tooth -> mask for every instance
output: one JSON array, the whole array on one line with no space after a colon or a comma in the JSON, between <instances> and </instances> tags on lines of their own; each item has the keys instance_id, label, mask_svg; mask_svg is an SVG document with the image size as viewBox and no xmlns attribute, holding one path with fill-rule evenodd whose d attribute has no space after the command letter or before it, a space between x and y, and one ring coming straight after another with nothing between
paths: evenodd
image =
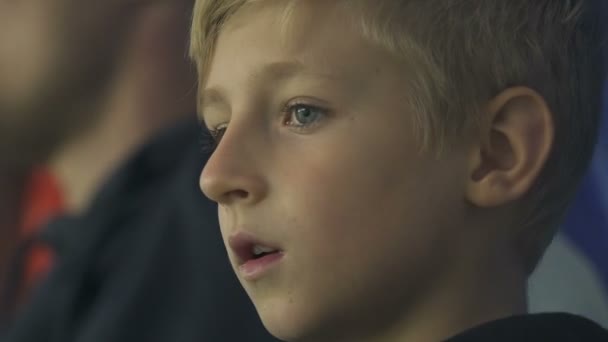
<instances>
[{"instance_id":1,"label":"tooth","mask_svg":"<svg viewBox=\"0 0 608 342\"><path fill-rule=\"evenodd\" d=\"M257 256L258 255L265 253L270 253L275 251L275 250L269 247L262 246L258 245L255 245L253 248L253 254Z\"/></svg>"}]
</instances>

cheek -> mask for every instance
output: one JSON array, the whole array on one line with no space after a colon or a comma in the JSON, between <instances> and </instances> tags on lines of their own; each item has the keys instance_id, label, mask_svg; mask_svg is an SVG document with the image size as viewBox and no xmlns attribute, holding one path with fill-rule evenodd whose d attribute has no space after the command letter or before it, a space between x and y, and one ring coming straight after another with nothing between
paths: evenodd
<instances>
[{"instance_id":1,"label":"cheek","mask_svg":"<svg viewBox=\"0 0 608 342\"><path fill-rule=\"evenodd\" d=\"M230 228L232 224L232 220L230 215L228 215L228 212L224 206L220 205L218 205L218 216L220 228L224 241L225 242L227 242L229 231L230 233Z\"/></svg>"},{"instance_id":2,"label":"cheek","mask_svg":"<svg viewBox=\"0 0 608 342\"><path fill-rule=\"evenodd\" d=\"M404 267L408 261L420 258L443 238L447 223L439 212L449 216L445 209L454 204L456 197L450 195L452 181L436 170L442 170L434 161L417 157L415 152L392 148L397 143L393 141L381 144L361 146L351 145L347 148L336 149L312 155L297 163L282 176L289 176L281 181L282 205L281 212L291 214L288 226L290 238L297 242L295 248L303 263L318 263L324 260L337 260L341 267L329 271L338 274L343 270L346 278L356 276L352 269L394 271ZM405 140L401 146L407 146Z\"/></svg>"},{"instance_id":3,"label":"cheek","mask_svg":"<svg viewBox=\"0 0 608 342\"><path fill-rule=\"evenodd\" d=\"M285 174L287 178L282 181L282 212L291 213L291 226L297 229L289 234L303 235L298 239L307 241L311 248L318 249L318 253L329 254L341 248L351 249L351 253L358 254L361 242L366 241L371 243L388 235L377 234L379 229L385 229L387 234L395 233L387 231L401 224L405 215L405 211L411 204L412 196L419 190L414 187L418 183L414 172L404 167L390 155L364 151L356 148L317 154L298 163Z\"/></svg>"},{"instance_id":4,"label":"cheek","mask_svg":"<svg viewBox=\"0 0 608 342\"><path fill-rule=\"evenodd\" d=\"M237 262L236 257L229 246L229 242L228 240L230 235L233 231L234 220L232 215L230 215L228 210L222 205L218 205L218 216L219 228L221 232L222 238L227 254L229 260L236 273L236 269L234 269Z\"/></svg>"},{"instance_id":5,"label":"cheek","mask_svg":"<svg viewBox=\"0 0 608 342\"><path fill-rule=\"evenodd\" d=\"M416 278L429 278L427 273L441 257L432 251L442 250L445 224L437 220L437 209L449 202L435 203L436 197L428 195L423 178L425 165L408 166L406 162L396 162L398 156L385 154L342 153L337 155L316 155L314 160L302 160L300 166L289 170L290 182L283 182L280 212L290 215L276 218L280 222L287 220L285 235L290 243L287 247L290 260L285 293L295 293L294 297L302 299L287 307L291 315L307 317L316 322L321 317L331 320L344 315L344 308L351 312L377 312L379 307L392 307L396 301L402 302L418 292Z\"/></svg>"}]
</instances>

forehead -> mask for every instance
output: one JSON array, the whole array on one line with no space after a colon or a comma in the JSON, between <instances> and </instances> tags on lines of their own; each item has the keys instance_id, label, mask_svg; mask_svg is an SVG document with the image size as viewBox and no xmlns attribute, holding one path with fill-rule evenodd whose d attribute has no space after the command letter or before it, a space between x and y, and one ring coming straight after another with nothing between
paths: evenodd
<instances>
[{"instance_id":1,"label":"forehead","mask_svg":"<svg viewBox=\"0 0 608 342\"><path fill-rule=\"evenodd\" d=\"M264 1L242 8L225 24L219 35L207 74L205 86L213 86L218 82L233 80L252 74L253 70L274 75L295 74L341 79L349 78L353 81L362 81L367 77L366 72L387 62L389 55L382 50L368 43L352 23L346 19L341 7L336 2L322 1L309 1L299 2L290 8L287 1Z\"/></svg>"}]
</instances>

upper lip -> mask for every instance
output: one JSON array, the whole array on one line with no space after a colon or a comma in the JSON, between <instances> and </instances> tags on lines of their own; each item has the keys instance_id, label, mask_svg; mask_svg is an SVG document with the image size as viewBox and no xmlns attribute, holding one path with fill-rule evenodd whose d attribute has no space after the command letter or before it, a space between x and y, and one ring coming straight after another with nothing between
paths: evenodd
<instances>
[{"instance_id":1,"label":"upper lip","mask_svg":"<svg viewBox=\"0 0 608 342\"><path fill-rule=\"evenodd\" d=\"M257 245L260 246L267 247L280 252L281 248L275 244L262 240L258 238L252 234L244 232L238 232L238 233L231 235L228 242L231 249L237 258L237 262L239 266L254 258L253 247Z\"/></svg>"}]
</instances>

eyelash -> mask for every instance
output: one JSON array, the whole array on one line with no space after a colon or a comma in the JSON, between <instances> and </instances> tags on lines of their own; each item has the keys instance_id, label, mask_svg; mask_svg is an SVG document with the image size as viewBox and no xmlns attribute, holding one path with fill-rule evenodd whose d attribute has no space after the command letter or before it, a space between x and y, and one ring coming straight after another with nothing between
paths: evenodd
<instances>
[{"instance_id":1,"label":"eyelash","mask_svg":"<svg viewBox=\"0 0 608 342\"><path fill-rule=\"evenodd\" d=\"M301 102L293 102L284 106L281 112L284 119L283 124L294 130L301 132L311 128L319 124L319 120L323 120L329 115L330 111L322 107ZM227 128L227 124L223 124L215 128L208 128L203 124L201 143L203 152L210 153L214 151L219 144ZM320 118L309 124L296 125L288 123L289 120L293 120L293 118L296 114L295 109L305 108L320 113Z\"/></svg>"},{"instance_id":2,"label":"eyelash","mask_svg":"<svg viewBox=\"0 0 608 342\"><path fill-rule=\"evenodd\" d=\"M214 152L218 145L221 138L220 133L222 136L224 128L221 132L217 129L208 129L203 122L201 126L200 142L202 152L205 154L210 154Z\"/></svg>"},{"instance_id":3,"label":"eyelash","mask_svg":"<svg viewBox=\"0 0 608 342\"><path fill-rule=\"evenodd\" d=\"M320 113L320 118L311 123L298 125L296 124L285 122L288 120L284 120L283 123L291 128L301 132L311 128L319 124L319 120L325 119L329 114L329 110L322 107L301 102L293 102L285 106L282 111L283 117L291 120L296 113L295 110L300 108L304 108Z\"/></svg>"}]
</instances>

